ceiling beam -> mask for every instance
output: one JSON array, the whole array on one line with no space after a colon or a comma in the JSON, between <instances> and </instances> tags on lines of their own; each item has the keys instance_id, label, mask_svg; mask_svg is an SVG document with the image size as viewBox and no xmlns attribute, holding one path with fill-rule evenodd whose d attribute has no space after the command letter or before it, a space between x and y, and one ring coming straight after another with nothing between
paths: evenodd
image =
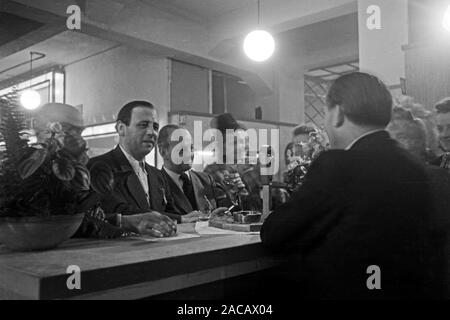
<instances>
[{"instance_id":1,"label":"ceiling beam","mask_svg":"<svg viewBox=\"0 0 450 320\"><path fill-rule=\"evenodd\" d=\"M284 0L282 6L279 0L267 0L261 7L261 24L274 34L276 34L326 20L357 12L357 0L312 1ZM249 6L237 11L233 11L220 17L213 22L214 24L209 26L209 30L211 34L210 47L212 51L222 41L231 39L242 38L250 31L256 27L256 8Z\"/></svg>"},{"instance_id":2,"label":"ceiling beam","mask_svg":"<svg viewBox=\"0 0 450 320\"><path fill-rule=\"evenodd\" d=\"M65 22L64 18L42 10L37 9L12 1L5 0L0 2L0 12L3 12L21 17L27 19L45 24L43 26L37 29L0 46L0 59L7 57L15 53L30 47L66 30Z\"/></svg>"},{"instance_id":3,"label":"ceiling beam","mask_svg":"<svg viewBox=\"0 0 450 320\"><path fill-rule=\"evenodd\" d=\"M14 1L6 0L0 1L0 11L16 15L27 19L36 21L44 24L57 25L62 24L65 26L66 19L64 17L54 14L50 12L38 9L36 7L28 5Z\"/></svg>"},{"instance_id":4,"label":"ceiling beam","mask_svg":"<svg viewBox=\"0 0 450 320\"><path fill-rule=\"evenodd\" d=\"M50 38L66 30L60 26L54 25L45 25L38 29L13 40L1 46L0 47L0 59L7 57L15 53L26 49L32 46Z\"/></svg>"}]
</instances>

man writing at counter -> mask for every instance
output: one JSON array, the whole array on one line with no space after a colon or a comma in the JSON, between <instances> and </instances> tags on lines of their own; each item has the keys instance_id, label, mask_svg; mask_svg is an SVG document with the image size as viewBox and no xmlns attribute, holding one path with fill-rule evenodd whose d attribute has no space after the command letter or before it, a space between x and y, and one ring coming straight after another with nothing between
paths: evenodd
<instances>
[{"instance_id":1,"label":"man writing at counter","mask_svg":"<svg viewBox=\"0 0 450 320\"><path fill-rule=\"evenodd\" d=\"M123 106L117 115L116 130L119 136L119 143L117 147L105 154L91 159L88 164L92 174L93 166L111 170L114 176L114 185L111 194L102 196L101 204L106 213L115 213L112 223L127 231L159 237L173 236L176 232L176 224L169 216L175 217L169 189L160 171L145 162L145 156L151 152L156 144L159 127L156 109L152 104L146 101L132 101Z\"/></svg>"}]
</instances>

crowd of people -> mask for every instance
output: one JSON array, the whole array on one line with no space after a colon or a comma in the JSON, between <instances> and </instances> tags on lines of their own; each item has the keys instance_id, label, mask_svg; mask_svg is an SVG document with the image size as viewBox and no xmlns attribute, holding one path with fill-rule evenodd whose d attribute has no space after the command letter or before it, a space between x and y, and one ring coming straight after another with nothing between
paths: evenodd
<instances>
[{"instance_id":1,"label":"crowd of people","mask_svg":"<svg viewBox=\"0 0 450 320\"><path fill-rule=\"evenodd\" d=\"M285 254L289 262L274 275L290 282L289 286L296 288L300 298L440 298L448 296L448 244L450 204L448 197L450 190L450 97L436 104L434 113L406 99L395 106L389 90L377 77L364 73L356 72L339 77L329 88L325 110L325 132L303 125L294 130L292 143L288 145L285 154L287 167L299 157L308 160L300 168L300 178L288 192L281 192L283 201L274 201L277 205L264 221L261 230L262 243L268 250ZM160 128L156 107L148 101L132 101L121 108L117 115L116 128L119 138L118 145L108 153L92 158L88 164L94 182L113 180L111 191L97 192L99 205L104 212L104 222L126 232L165 237L176 234L177 223L204 221L212 214L221 215L232 207L236 210L261 210L261 180L259 164L212 163L202 173L192 169L193 149L191 144L184 146L182 156L190 161L174 162L174 151L181 143L170 138L174 132L190 135L187 129L173 123ZM220 131L246 129L228 113L214 117L209 126ZM368 286L368 271L371 266L378 267L382 275L381 289ZM146 164L145 158L157 146L164 163L161 170ZM80 127L80 120L71 114L71 119L61 114L61 121Z\"/></svg>"}]
</instances>

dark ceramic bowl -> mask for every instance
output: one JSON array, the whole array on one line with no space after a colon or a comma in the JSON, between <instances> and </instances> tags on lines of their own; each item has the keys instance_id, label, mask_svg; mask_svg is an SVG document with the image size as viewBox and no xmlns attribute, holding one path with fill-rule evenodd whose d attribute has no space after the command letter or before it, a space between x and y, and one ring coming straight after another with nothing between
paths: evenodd
<instances>
[{"instance_id":1,"label":"dark ceramic bowl","mask_svg":"<svg viewBox=\"0 0 450 320\"><path fill-rule=\"evenodd\" d=\"M44 250L54 248L74 235L81 224L85 213L73 215L57 215L44 218L36 217L10 218L0 218L0 243L13 250L20 251Z\"/></svg>"}]
</instances>

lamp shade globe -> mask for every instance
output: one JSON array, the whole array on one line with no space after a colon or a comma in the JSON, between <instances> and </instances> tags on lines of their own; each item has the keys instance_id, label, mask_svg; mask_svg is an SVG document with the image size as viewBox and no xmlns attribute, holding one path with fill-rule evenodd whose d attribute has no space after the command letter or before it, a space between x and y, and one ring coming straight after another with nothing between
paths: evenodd
<instances>
[{"instance_id":1,"label":"lamp shade globe","mask_svg":"<svg viewBox=\"0 0 450 320\"><path fill-rule=\"evenodd\" d=\"M245 38L243 45L243 49L245 53L250 59L255 61L260 62L264 61L270 58L274 52L275 48L275 43L274 39L270 33L264 30L259 29L250 32Z\"/></svg>"},{"instance_id":2,"label":"lamp shade globe","mask_svg":"<svg viewBox=\"0 0 450 320\"><path fill-rule=\"evenodd\" d=\"M23 91L21 95L20 96L20 102L25 109L30 110L34 110L39 107L41 103L41 99L40 95L37 91L30 89Z\"/></svg>"}]
</instances>

